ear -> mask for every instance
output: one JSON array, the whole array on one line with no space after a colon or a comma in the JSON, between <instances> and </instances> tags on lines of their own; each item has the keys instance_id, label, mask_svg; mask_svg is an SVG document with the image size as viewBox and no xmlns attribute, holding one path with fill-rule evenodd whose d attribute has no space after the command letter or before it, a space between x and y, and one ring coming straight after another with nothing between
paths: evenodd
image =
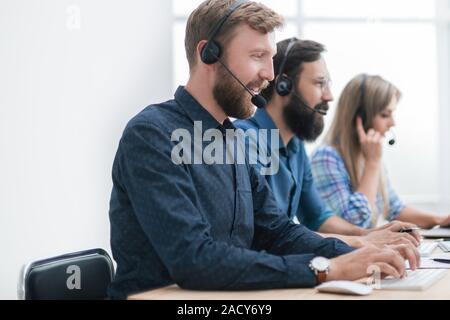
<instances>
[{"instance_id":1,"label":"ear","mask_svg":"<svg viewBox=\"0 0 450 320\"><path fill-rule=\"evenodd\" d=\"M201 58L201 54L203 49L207 43L209 41L205 40L201 40L197 45L196 50L197 61L198 65L207 66L209 67L210 66L204 63L203 62Z\"/></svg>"}]
</instances>

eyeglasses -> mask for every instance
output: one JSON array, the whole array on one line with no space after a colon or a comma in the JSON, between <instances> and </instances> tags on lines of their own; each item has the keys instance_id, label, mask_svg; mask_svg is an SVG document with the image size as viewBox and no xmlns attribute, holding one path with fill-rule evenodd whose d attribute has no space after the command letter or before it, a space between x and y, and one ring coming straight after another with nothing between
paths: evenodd
<instances>
[{"instance_id":1,"label":"eyeglasses","mask_svg":"<svg viewBox=\"0 0 450 320\"><path fill-rule=\"evenodd\" d=\"M322 91L323 92L328 89L331 89L333 83L331 79L325 78L319 78L321 79L313 78L308 78L308 80L312 82L314 85L318 85Z\"/></svg>"},{"instance_id":2,"label":"eyeglasses","mask_svg":"<svg viewBox=\"0 0 450 320\"><path fill-rule=\"evenodd\" d=\"M312 79L312 80L315 84L319 85L322 91L324 91L328 89L331 89L333 83L331 79Z\"/></svg>"}]
</instances>

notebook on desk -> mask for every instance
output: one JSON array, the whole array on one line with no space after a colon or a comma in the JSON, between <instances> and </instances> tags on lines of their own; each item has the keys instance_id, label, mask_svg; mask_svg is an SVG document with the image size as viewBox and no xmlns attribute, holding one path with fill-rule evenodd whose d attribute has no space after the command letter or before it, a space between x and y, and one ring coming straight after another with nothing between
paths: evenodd
<instances>
[{"instance_id":1,"label":"notebook on desk","mask_svg":"<svg viewBox=\"0 0 450 320\"><path fill-rule=\"evenodd\" d=\"M438 227L428 230L421 230L421 235L426 238L439 238L450 239L450 228L448 227L444 228L442 227Z\"/></svg>"}]
</instances>

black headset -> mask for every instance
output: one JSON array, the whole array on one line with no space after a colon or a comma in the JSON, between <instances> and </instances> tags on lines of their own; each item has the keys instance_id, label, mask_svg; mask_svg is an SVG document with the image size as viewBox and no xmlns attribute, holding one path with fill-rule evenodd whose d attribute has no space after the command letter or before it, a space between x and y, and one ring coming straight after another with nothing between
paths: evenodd
<instances>
[{"instance_id":1,"label":"black headset","mask_svg":"<svg viewBox=\"0 0 450 320\"><path fill-rule=\"evenodd\" d=\"M236 0L230 7L225 14L214 27L210 33L209 38L207 42L202 49L201 54L201 58L202 62L209 65L214 64L219 61L222 53L222 49L219 43L214 40L227 20L240 6L249 1L245 0Z\"/></svg>"},{"instance_id":2,"label":"black headset","mask_svg":"<svg viewBox=\"0 0 450 320\"><path fill-rule=\"evenodd\" d=\"M365 97L366 85L368 77L367 73L362 75L362 80L360 86L359 92L360 92L359 106L358 107L357 115L361 117L365 131L367 131L368 130L367 125L367 116L365 106L364 108L365 102Z\"/></svg>"},{"instance_id":3,"label":"black headset","mask_svg":"<svg viewBox=\"0 0 450 320\"><path fill-rule=\"evenodd\" d=\"M318 106L314 107L309 106L303 97L295 92L295 89L293 93L294 81L283 72L289 56L290 52L296 43L300 41L300 40L294 37L289 41L284 55L277 74L275 82L275 89L278 94L283 97L288 95L292 93L296 97L301 100L302 104L301 105L306 108L310 110L323 116L326 116L328 108L324 110Z\"/></svg>"},{"instance_id":4,"label":"black headset","mask_svg":"<svg viewBox=\"0 0 450 320\"><path fill-rule=\"evenodd\" d=\"M275 82L275 89L277 93L281 96L286 96L290 94L293 88L293 83L292 79L285 74L283 74L285 65L286 65L291 49L293 48L295 44L298 40L297 38L291 38L288 44L282 61L279 68L277 75L278 75Z\"/></svg>"}]
</instances>

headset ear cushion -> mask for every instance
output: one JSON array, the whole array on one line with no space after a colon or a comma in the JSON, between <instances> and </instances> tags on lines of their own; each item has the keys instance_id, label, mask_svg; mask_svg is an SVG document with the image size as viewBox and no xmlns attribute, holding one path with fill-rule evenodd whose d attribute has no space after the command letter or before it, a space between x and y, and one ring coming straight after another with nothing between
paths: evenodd
<instances>
[{"instance_id":1,"label":"headset ear cushion","mask_svg":"<svg viewBox=\"0 0 450 320\"><path fill-rule=\"evenodd\" d=\"M219 59L221 55L221 48L219 44L216 41L212 40L213 41L208 41L202 49L201 54L201 59L203 63L210 65L216 63Z\"/></svg>"},{"instance_id":2,"label":"headset ear cushion","mask_svg":"<svg viewBox=\"0 0 450 320\"><path fill-rule=\"evenodd\" d=\"M283 74L277 78L276 85L276 89L277 93L281 96L286 96L290 94L292 90L292 82L290 78Z\"/></svg>"}]
</instances>

